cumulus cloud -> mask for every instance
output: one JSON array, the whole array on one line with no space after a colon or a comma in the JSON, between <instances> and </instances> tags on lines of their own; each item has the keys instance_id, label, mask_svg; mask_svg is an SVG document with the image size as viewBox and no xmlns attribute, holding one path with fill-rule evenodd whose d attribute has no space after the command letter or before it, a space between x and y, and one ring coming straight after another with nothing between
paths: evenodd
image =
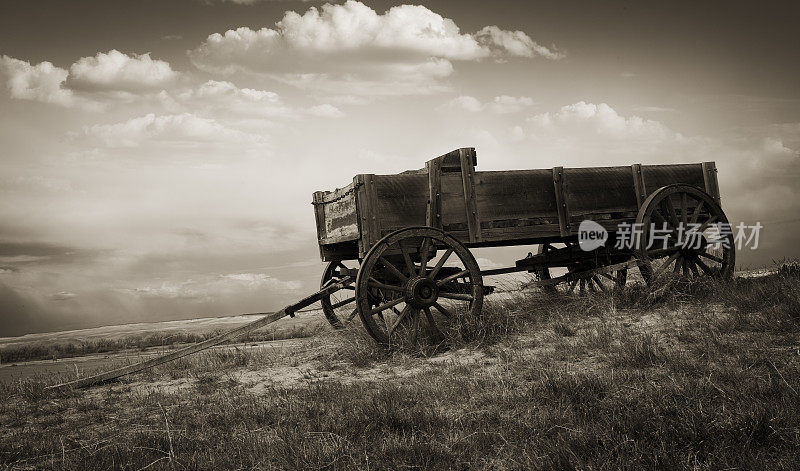
<instances>
[{"instance_id":1,"label":"cumulus cloud","mask_svg":"<svg viewBox=\"0 0 800 471\"><path fill-rule=\"evenodd\" d=\"M107 147L137 147L146 143L158 142L179 145L237 143L245 142L260 143L265 142L263 137L226 127L215 120L201 117L188 113L173 115L156 115L152 113L119 123L88 126L83 128L83 136L93 139Z\"/></svg>"},{"instance_id":2,"label":"cumulus cloud","mask_svg":"<svg viewBox=\"0 0 800 471\"><path fill-rule=\"evenodd\" d=\"M452 61L471 61L490 58L543 56L548 59L560 58L558 54L537 44L523 32L502 30L495 26L487 27L476 34L462 33L455 22L419 5L400 5L380 14L360 2L350 0L341 5L324 4L320 10L313 6L302 15L289 10L274 28L253 29L242 27L210 35L203 44L189 53L193 63L202 70L226 74L242 71L264 74L303 87L334 89L346 94L363 95L429 93L447 88L441 81L453 73Z\"/></svg>"},{"instance_id":3,"label":"cumulus cloud","mask_svg":"<svg viewBox=\"0 0 800 471\"><path fill-rule=\"evenodd\" d=\"M623 117L606 103L596 104L581 101L573 104L564 106L558 111L554 113L547 112L530 117L528 121L534 134L548 133L570 129L576 132L581 131L616 139L624 139L639 138L658 139L667 137L675 134L658 121L645 119L637 116Z\"/></svg>"},{"instance_id":4,"label":"cumulus cloud","mask_svg":"<svg viewBox=\"0 0 800 471\"><path fill-rule=\"evenodd\" d=\"M116 50L112 50L107 53L100 53L92 57L83 57L71 65L68 70L54 65L47 61L35 64L6 56L0 57L0 65L10 96L16 99L37 101L67 107L78 107L95 111L104 110L110 102L130 102L143 94L152 94L176 81L180 75L167 62L152 59L148 53L127 55Z\"/></svg>"},{"instance_id":5,"label":"cumulus cloud","mask_svg":"<svg viewBox=\"0 0 800 471\"><path fill-rule=\"evenodd\" d=\"M493 56L502 58L505 55L531 58L538 56L553 60L558 60L565 57L564 53L558 51L555 47L549 48L541 45L532 40L527 34L521 31L513 31L503 30L496 26L486 26L479 31L475 36L480 43L491 50Z\"/></svg>"},{"instance_id":6,"label":"cumulus cloud","mask_svg":"<svg viewBox=\"0 0 800 471\"><path fill-rule=\"evenodd\" d=\"M106 53L101 52L92 57L83 57L71 65L67 82L69 87L73 89L111 91L127 91L132 92L151 89L156 89L166 86L178 77L178 73L172 69L169 63L161 60L155 60L150 57L150 53L128 55L114 49Z\"/></svg>"},{"instance_id":7,"label":"cumulus cloud","mask_svg":"<svg viewBox=\"0 0 800 471\"><path fill-rule=\"evenodd\" d=\"M27 62L4 55L0 59L0 63L9 93L12 98L26 100L31 100L63 106L71 106L75 104L75 98L72 91L64 88L63 85L68 75L67 70L55 66L51 63L46 61L33 65Z\"/></svg>"},{"instance_id":8,"label":"cumulus cloud","mask_svg":"<svg viewBox=\"0 0 800 471\"><path fill-rule=\"evenodd\" d=\"M507 114L521 111L533 105L534 101L529 97L515 97L504 95L494 97L491 101L484 103L472 96L460 96L446 103L438 108L439 111L460 110L471 112L489 111L498 114Z\"/></svg>"},{"instance_id":9,"label":"cumulus cloud","mask_svg":"<svg viewBox=\"0 0 800 471\"><path fill-rule=\"evenodd\" d=\"M263 118L312 116L328 118L338 118L344 116L343 112L331 104L322 104L306 108L289 105L283 102L280 96L276 92L247 88L241 88L229 81L209 80L195 88L186 88L172 92L162 91L159 95L159 99L165 108L174 111L186 110L218 117L223 116L253 118Z\"/></svg>"}]
</instances>

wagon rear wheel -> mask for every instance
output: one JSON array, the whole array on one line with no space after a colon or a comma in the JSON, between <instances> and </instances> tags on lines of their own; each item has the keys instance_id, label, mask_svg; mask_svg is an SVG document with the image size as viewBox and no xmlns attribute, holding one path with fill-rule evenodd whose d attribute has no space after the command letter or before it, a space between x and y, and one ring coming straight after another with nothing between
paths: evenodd
<instances>
[{"instance_id":1,"label":"wagon rear wheel","mask_svg":"<svg viewBox=\"0 0 800 471\"><path fill-rule=\"evenodd\" d=\"M339 329L343 328L355 318L357 311L354 290L354 282L350 287L336 293L323 297L320 301L324 315L329 322L334 328ZM346 278L348 274L354 272L358 268L352 268L347 265L355 262L333 261L327 264L322 276L320 284L321 289L332 283L338 282Z\"/></svg>"},{"instance_id":2,"label":"wagon rear wheel","mask_svg":"<svg viewBox=\"0 0 800 471\"><path fill-rule=\"evenodd\" d=\"M644 280L650 284L659 277L671 275L686 279L693 279L705 277L728 278L732 276L735 262L734 237L727 218L720 206L706 192L689 185L677 184L663 187L657 190L646 199L637 215L636 222L641 231L636 250L638 265Z\"/></svg>"},{"instance_id":3,"label":"wagon rear wheel","mask_svg":"<svg viewBox=\"0 0 800 471\"><path fill-rule=\"evenodd\" d=\"M364 259L358 274L355 293L360 317L369 334L379 343L389 346L415 346L420 343L437 344L444 340L447 329L461 315L477 316L481 311L484 293L480 271L477 263L467 248L451 236L437 229L425 227L415 227L400 230L389 234L374 245ZM383 299L376 299L376 293Z\"/></svg>"},{"instance_id":4,"label":"wagon rear wheel","mask_svg":"<svg viewBox=\"0 0 800 471\"><path fill-rule=\"evenodd\" d=\"M627 280L627 272L625 268L608 273L604 273L581 276L581 272L603 267L609 264L602 260L588 260L571 264L567 269L567 273L573 276L572 280L557 284L546 285L542 287L543 291L550 294L556 294L560 292L586 294L609 291L624 288ZM537 267L536 274L540 280L548 280L552 278L549 267ZM544 254L556 249L555 244L540 244L537 250L537 254ZM569 241L559 244L565 247L578 246L574 242Z\"/></svg>"}]
</instances>

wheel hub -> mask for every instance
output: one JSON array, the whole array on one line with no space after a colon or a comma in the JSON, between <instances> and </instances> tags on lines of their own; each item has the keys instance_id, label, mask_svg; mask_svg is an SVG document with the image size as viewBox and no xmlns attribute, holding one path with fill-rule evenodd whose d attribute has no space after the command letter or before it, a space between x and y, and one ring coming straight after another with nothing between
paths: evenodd
<instances>
[{"instance_id":1,"label":"wheel hub","mask_svg":"<svg viewBox=\"0 0 800 471\"><path fill-rule=\"evenodd\" d=\"M433 279L426 277L419 276L413 278L406 284L405 291L405 298L407 303L417 308L423 308L428 307L434 304L438 298L439 289L436 283Z\"/></svg>"}]
</instances>

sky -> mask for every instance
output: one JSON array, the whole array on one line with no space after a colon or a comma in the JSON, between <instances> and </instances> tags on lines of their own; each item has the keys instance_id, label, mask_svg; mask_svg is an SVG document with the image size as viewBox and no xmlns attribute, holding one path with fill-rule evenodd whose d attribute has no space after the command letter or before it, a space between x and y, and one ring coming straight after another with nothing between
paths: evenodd
<instances>
[{"instance_id":1,"label":"sky","mask_svg":"<svg viewBox=\"0 0 800 471\"><path fill-rule=\"evenodd\" d=\"M0 4L0 336L115 324L270 311L316 290L323 267L317 250L311 194L347 185L357 173L389 174L422 167L425 161L459 147L476 147L479 170L494 170L716 161L723 205L731 222L763 223L758 248L737 253L740 267L770 266L774 261L800 256L800 34L795 26L800 10L798 2L567 1L517 2L430 1L412 5L398 2L199 1L8 1ZM512 263L530 249L508 248L478 254L484 264Z\"/></svg>"}]
</instances>

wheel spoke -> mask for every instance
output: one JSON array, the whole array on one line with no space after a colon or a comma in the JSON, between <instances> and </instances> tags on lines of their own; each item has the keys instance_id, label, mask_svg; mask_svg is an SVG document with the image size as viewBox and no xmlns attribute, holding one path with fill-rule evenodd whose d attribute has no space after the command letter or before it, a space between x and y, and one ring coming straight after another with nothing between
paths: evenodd
<instances>
[{"instance_id":1,"label":"wheel spoke","mask_svg":"<svg viewBox=\"0 0 800 471\"><path fill-rule=\"evenodd\" d=\"M683 262L683 260L682 258L678 258L676 261L676 262L673 269L673 273L677 273L676 274L680 272L680 268Z\"/></svg>"},{"instance_id":2,"label":"wheel spoke","mask_svg":"<svg viewBox=\"0 0 800 471\"><path fill-rule=\"evenodd\" d=\"M400 286L389 285L375 281L368 281L367 287L385 290L397 292L402 292L403 288Z\"/></svg>"},{"instance_id":3,"label":"wheel spoke","mask_svg":"<svg viewBox=\"0 0 800 471\"><path fill-rule=\"evenodd\" d=\"M724 260L714 255L710 254L706 252L698 252L698 256L704 257L717 262L721 264L724 264Z\"/></svg>"},{"instance_id":4,"label":"wheel spoke","mask_svg":"<svg viewBox=\"0 0 800 471\"><path fill-rule=\"evenodd\" d=\"M391 336L394 331L400 323L408 314L412 310L411 306L407 305L400 314L391 325L388 330L387 336Z\"/></svg>"},{"instance_id":5,"label":"wheel spoke","mask_svg":"<svg viewBox=\"0 0 800 471\"><path fill-rule=\"evenodd\" d=\"M448 247L446 251L442 256L435 266L429 277L434 279L442 267L454 250L452 247Z\"/></svg>"},{"instance_id":6,"label":"wheel spoke","mask_svg":"<svg viewBox=\"0 0 800 471\"><path fill-rule=\"evenodd\" d=\"M701 226L695 231L699 234L703 233L708 227L710 225L714 223L718 220L718 216L711 216L708 220L701 224Z\"/></svg>"},{"instance_id":7,"label":"wheel spoke","mask_svg":"<svg viewBox=\"0 0 800 471\"><path fill-rule=\"evenodd\" d=\"M470 271L468 270L464 270L437 281L437 285L440 287L447 283L456 279L464 276L470 273Z\"/></svg>"},{"instance_id":8,"label":"wheel spoke","mask_svg":"<svg viewBox=\"0 0 800 471\"><path fill-rule=\"evenodd\" d=\"M606 289L603 285L601 281L597 275L596 275L591 278L600 290L601 291L606 291Z\"/></svg>"},{"instance_id":9,"label":"wheel spoke","mask_svg":"<svg viewBox=\"0 0 800 471\"><path fill-rule=\"evenodd\" d=\"M569 292L570 294L573 293L578 282L578 280L574 280L570 283L569 288Z\"/></svg>"},{"instance_id":10,"label":"wheel spoke","mask_svg":"<svg viewBox=\"0 0 800 471\"><path fill-rule=\"evenodd\" d=\"M693 273L695 277L699 278L700 276L699 270L697 268L696 264L694 260L689 260L689 267L692 273Z\"/></svg>"},{"instance_id":11,"label":"wheel spoke","mask_svg":"<svg viewBox=\"0 0 800 471\"><path fill-rule=\"evenodd\" d=\"M657 268L653 274L653 276L658 276L662 271L666 270L671 263L677 259L681 252L677 251L671 255L659 268Z\"/></svg>"},{"instance_id":12,"label":"wheel spoke","mask_svg":"<svg viewBox=\"0 0 800 471\"><path fill-rule=\"evenodd\" d=\"M662 222L669 224L669 222L667 218L662 214L661 210L657 207L653 209L652 215L654 216L658 216L659 220L660 218Z\"/></svg>"},{"instance_id":13,"label":"wheel spoke","mask_svg":"<svg viewBox=\"0 0 800 471\"><path fill-rule=\"evenodd\" d=\"M433 306L441 313L446 317L451 318L455 318L454 314L444 307L438 303L434 302Z\"/></svg>"},{"instance_id":14,"label":"wheel spoke","mask_svg":"<svg viewBox=\"0 0 800 471\"><path fill-rule=\"evenodd\" d=\"M382 304L371 310L370 314L373 315L379 313L404 301L404 297L397 298Z\"/></svg>"},{"instance_id":15,"label":"wheel spoke","mask_svg":"<svg viewBox=\"0 0 800 471\"><path fill-rule=\"evenodd\" d=\"M332 308L335 309L355 301L355 297L350 297L331 305Z\"/></svg>"},{"instance_id":16,"label":"wheel spoke","mask_svg":"<svg viewBox=\"0 0 800 471\"><path fill-rule=\"evenodd\" d=\"M415 273L415 268L406 249L400 241L398 241L397 244L401 251L409 274L412 277Z\"/></svg>"},{"instance_id":17,"label":"wheel spoke","mask_svg":"<svg viewBox=\"0 0 800 471\"><path fill-rule=\"evenodd\" d=\"M354 309L353 310L348 317L346 322L348 322L348 323L352 321L358 312L358 308Z\"/></svg>"},{"instance_id":18,"label":"wheel spoke","mask_svg":"<svg viewBox=\"0 0 800 471\"><path fill-rule=\"evenodd\" d=\"M589 291L593 293L598 291L597 290L594 285L593 278L588 278L586 281L586 282L588 290Z\"/></svg>"},{"instance_id":19,"label":"wheel spoke","mask_svg":"<svg viewBox=\"0 0 800 471\"><path fill-rule=\"evenodd\" d=\"M430 238L424 236L420 253L421 257L420 263L421 262L419 273L420 276L424 276L428 260L429 251L430 247Z\"/></svg>"},{"instance_id":20,"label":"wheel spoke","mask_svg":"<svg viewBox=\"0 0 800 471\"><path fill-rule=\"evenodd\" d=\"M612 282L616 282L616 279L607 273L600 273L600 275L612 281Z\"/></svg>"},{"instance_id":21,"label":"wheel spoke","mask_svg":"<svg viewBox=\"0 0 800 471\"><path fill-rule=\"evenodd\" d=\"M687 212L687 193L683 192L685 193L681 193L681 218L684 229L685 230L688 223Z\"/></svg>"},{"instance_id":22,"label":"wheel spoke","mask_svg":"<svg viewBox=\"0 0 800 471\"><path fill-rule=\"evenodd\" d=\"M706 274L710 276L714 276L714 274L713 270L698 257L694 260Z\"/></svg>"},{"instance_id":23,"label":"wheel spoke","mask_svg":"<svg viewBox=\"0 0 800 471\"><path fill-rule=\"evenodd\" d=\"M662 200L662 204L667 213L667 217L669 218L673 228L677 229L679 225L678 219L675 210L674 206L672 203L671 196L669 195Z\"/></svg>"},{"instance_id":24,"label":"wheel spoke","mask_svg":"<svg viewBox=\"0 0 800 471\"><path fill-rule=\"evenodd\" d=\"M403 282L407 281L407 277L400 272L395 266L383 257L381 256L378 260L394 275Z\"/></svg>"},{"instance_id":25,"label":"wheel spoke","mask_svg":"<svg viewBox=\"0 0 800 471\"><path fill-rule=\"evenodd\" d=\"M424 310L425 315L428 322L428 328L432 336L437 340L442 339L444 336L438 327L430 310L427 306Z\"/></svg>"},{"instance_id":26,"label":"wheel spoke","mask_svg":"<svg viewBox=\"0 0 800 471\"><path fill-rule=\"evenodd\" d=\"M450 299L463 300L468 301L472 301L475 299L472 295L464 293L439 292L439 297Z\"/></svg>"},{"instance_id":27,"label":"wheel spoke","mask_svg":"<svg viewBox=\"0 0 800 471\"><path fill-rule=\"evenodd\" d=\"M418 309L413 309L410 316L413 316L413 321L412 334L411 345L415 346L417 344L419 332L421 317L420 313Z\"/></svg>"},{"instance_id":28,"label":"wheel spoke","mask_svg":"<svg viewBox=\"0 0 800 471\"><path fill-rule=\"evenodd\" d=\"M691 223L693 224L697 223L697 221L701 212L704 202L703 200L699 200L698 205L696 206L691 219Z\"/></svg>"}]
</instances>

